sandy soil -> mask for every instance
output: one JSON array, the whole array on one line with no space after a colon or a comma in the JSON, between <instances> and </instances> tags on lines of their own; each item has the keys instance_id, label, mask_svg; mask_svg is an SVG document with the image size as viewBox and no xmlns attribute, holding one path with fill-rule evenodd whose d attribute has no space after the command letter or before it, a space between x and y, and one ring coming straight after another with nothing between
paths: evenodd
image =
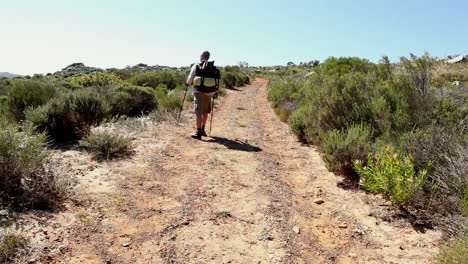
<instances>
[{"instance_id":1,"label":"sandy soil","mask_svg":"<svg viewBox=\"0 0 468 264\"><path fill-rule=\"evenodd\" d=\"M436 251L441 234L437 231L418 232L409 225L396 225L374 217L372 213L376 201L361 191L351 191L336 187L341 178L327 171L319 154L313 147L303 146L291 135L287 126L278 119L266 98L266 80L257 79L252 84L230 92L216 109L211 137L198 141L188 137L193 128L193 116L181 125L150 126L140 128L137 133L135 155L130 159L101 164L75 153L67 153L75 158L70 168L76 169L79 163L83 166L77 198L47 223L57 226L46 241L51 241L49 247L58 247L54 255L45 253L37 262L78 263L430 263ZM322 204L314 203L317 198L324 199Z\"/></svg>"}]
</instances>

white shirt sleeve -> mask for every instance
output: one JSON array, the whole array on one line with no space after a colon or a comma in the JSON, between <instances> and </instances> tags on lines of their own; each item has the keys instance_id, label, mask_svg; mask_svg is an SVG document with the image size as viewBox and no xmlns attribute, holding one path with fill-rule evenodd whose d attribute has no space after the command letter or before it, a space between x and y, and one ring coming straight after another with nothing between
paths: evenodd
<instances>
[{"instance_id":1,"label":"white shirt sleeve","mask_svg":"<svg viewBox=\"0 0 468 264\"><path fill-rule=\"evenodd\" d=\"M197 66L198 65L194 64L191 69L189 76L187 78L186 82L190 85L192 85L195 77L196 72L196 68Z\"/></svg>"}]
</instances>

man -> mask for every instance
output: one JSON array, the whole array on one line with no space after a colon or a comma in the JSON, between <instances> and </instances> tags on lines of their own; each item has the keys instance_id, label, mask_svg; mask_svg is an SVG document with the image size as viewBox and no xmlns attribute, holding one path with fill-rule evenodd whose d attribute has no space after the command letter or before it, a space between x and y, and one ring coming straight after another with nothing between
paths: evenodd
<instances>
[{"instance_id":1,"label":"man","mask_svg":"<svg viewBox=\"0 0 468 264\"><path fill-rule=\"evenodd\" d=\"M208 119L208 115L211 113L211 109L212 97L216 94L216 90L208 89L202 85L200 86L195 86L193 91L194 101L194 105L196 116L196 123L197 131L191 137L200 140L202 136L207 136L205 129L206 123ZM205 77L209 77L220 78L220 76L208 76L212 73L209 72L218 72L214 75L219 75L219 71L214 66L212 61L210 70L206 66L210 57L210 51L202 51L200 58L201 63L193 65L191 69L190 73L186 81L188 85L192 85L196 76Z\"/></svg>"}]
</instances>

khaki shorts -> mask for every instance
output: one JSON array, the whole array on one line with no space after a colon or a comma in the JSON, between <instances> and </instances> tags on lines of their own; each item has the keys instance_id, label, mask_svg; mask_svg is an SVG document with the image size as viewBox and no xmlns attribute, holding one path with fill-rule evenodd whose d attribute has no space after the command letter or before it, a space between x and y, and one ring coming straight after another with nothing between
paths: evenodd
<instances>
[{"instance_id":1,"label":"khaki shorts","mask_svg":"<svg viewBox=\"0 0 468 264\"><path fill-rule=\"evenodd\" d=\"M207 113L211 113L211 104L212 96L204 93L194 93L194 104L195 112L197 116L202 116L202 115Z\"/></svg>"}]
</instances>

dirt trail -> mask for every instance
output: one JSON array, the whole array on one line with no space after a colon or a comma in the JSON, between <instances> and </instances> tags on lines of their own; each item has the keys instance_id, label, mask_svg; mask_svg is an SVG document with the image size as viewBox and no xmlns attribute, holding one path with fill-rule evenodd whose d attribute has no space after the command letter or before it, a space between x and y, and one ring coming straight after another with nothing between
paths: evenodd
<instances>
[{"instance_id":1,"label":"dirt trail","mask_svg":"<svg viewBox=\"0 0 468 264\"><path fill-rule=\"evenodd\" d=\"M429 263L436 251L436 243L441 235L437 232L418 233L410 227L396 227L370 216L371 210L364 193L343 190L337 187L338 177L327 171L317 151L298 143L285 124L279 121L266 98L266 80L258 79L250 85L229 93L215 112L213 137L198 141L188 138L193 123L191 119L182 128L165 130L162 139L141 141L135 157L129 161L121 161L110 167L116 181L117 197L102 203L90 202L93 206L85 213L80 213L81 222L67 241L67 253L57 262L68 263ZM312 202L321 197L325 202L319 205Z\"/></svg>"}]
</instances>

